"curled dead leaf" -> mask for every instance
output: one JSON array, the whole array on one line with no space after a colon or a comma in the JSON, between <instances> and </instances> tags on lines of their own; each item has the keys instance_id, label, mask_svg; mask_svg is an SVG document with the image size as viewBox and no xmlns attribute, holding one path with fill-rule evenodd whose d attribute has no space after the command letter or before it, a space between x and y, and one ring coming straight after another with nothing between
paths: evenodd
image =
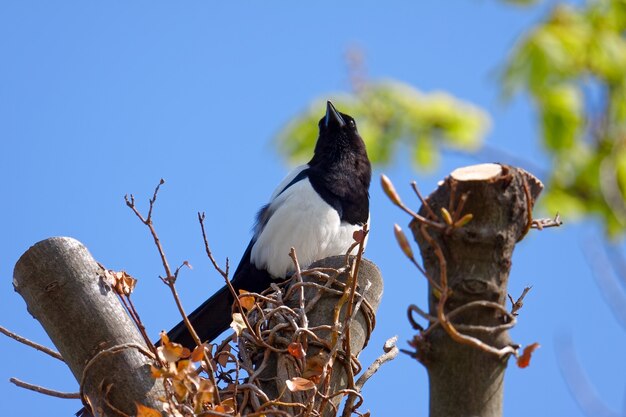
<instances>
[{"instance_id":1,"label":"curled dead leaf","mask_svg":"<svg viewBox=\"0 0 626 417\"><path fill-rule=\"evenodd\" d=\"M249 292L245 290L241 289L239 291L239 301L241 305L244 310L249 311L253 308L255 304L255 300L254 296L250 295L245 295L250 293Z\"/></svg>"},{"instance_id":2,"label":"curled dead leaf","mask_svg":"<svg viewBox=\"0 0 626 417\"><path fill-rule=\"evenodd\" d=\"M180 344L169 341L169 338L165 332L161 332L161 346L157 347L157 352L161 360L171 363L175 362L183 358L189 357L191 353L188 348L184 347Z\"/></svg>"},{"instance_id":3,"label":"curled dead leaf","mask_svg":"<svg viewBox=\"0 0 626 417\"><path fill-rule=\"evenodd\" d=\"M298 377L294 377L285 381L288 389L293 392L311 390L309 389L314 389L316 385L313 381L304 378Z\"/></svg>"},{"instance_id":4,"label":"curled dead leaf","mask_svg":"<svg viewBox=\"0 0 626 417\"><path fill-rule=\"evenodd\" d=\"M231 397L226 399L222 400L221 404L215 406L213 409L215 411L228 414L234 414L235 410L235 404L234 399Z\"/></svg>"},{"instance_id":5,"label":"curled dead leaf","mask_svg":"<svg viewBox=\"0 0 626 417\"><path fill-rule=\"evenodd\" d=\"M228 353L231 351L231 347L232 346L228 345L224 348L216 355L217 359L217 363L221 365L222 367L226 367L227 364L230 357Z\"/></svg>"},{"instance_id":6,"label":"curled dead leaf","mask_svg":"<svg viewBox=\"0 0 626 417\"><path fill-rule=\"evenodd\" d=\"M197 392L194 397L194 403L196 404L196 408L197 412L201 412L203 407L206 405L212 405L215 400L214 392L215 394L215 388L213 384L208 380L204 379L200 381L200 385Z\"/></svg>"},{"instance_id":7,"label":"curled dead leaf","mask_svg":"<svg viewBox=\"0 0 626 417\"><path fill-rule=\"evenodd\" d=\"M306 353L305 353L303 345L299 342L293 342L288 345L288 351L290 355L298 359L301 359L305 357Z\"/></svg>"},{"instance_id":8,"label":"curled dead leaf","mask_svg":"<svg viewBox=\"0 0 626 417\"><path fill-rule=\"evenodd\" d=\"M157 410L150 407L145 406L139 403L135 403L136 405L137 411L136 416L139 417L162 417L161 413Z\"/></svg>"},{"instance_id":9,"label":"curled dead leaf","mask_svg":"<svg viewBox=\"0 0 626 417\"><path fill-rule=\"evenodd\" d=\"M233 313L232 318L234 319L233 320L230 325L238 336L241 335L241 334L246 327L246 325L241 314L239 313Z\"/></svg>"},{"instance_id":10,"label":"curled dead leaf","mask_svg":"<svg viewBox=\"0 0 626 417\"><path fill-rule=\"evenodd\" d=\"M134 278L125 271L115 271L107 269L103 269L103 279L109 286L113 288L115 292L119 295L123 295L128 296L132 293L138 280Z\"/></svg>"},{"instance_id":11,"label":"curled dead leaf","mask_svg":"<svg viewBox=\"0 0 626 417\"><path fill-rule=\"evenodd\" d=\"M206 348L207 348L207 344L203 342L200 346L196 346L192 352L190 358L193 362L197 362L201 361L204 357L204 353Z\"/></svg>"},{"instance_id":12,"label":"curled dead leaf","mask_svg":"<svg viewBox=\"0 0 626 417\"><path fill-rule=\"evenodd\" d=\"M167 402L163 404L163 407L164 411L168 417L183 417L183 414L174 406Z\"/></svg>"},{"instance_id":13,"label":"curled dead leaf","mask_svg":"<svg viewBox=\"0 0 626 417\"><path fill-rule=\"evenodd\" d=\"M365 231L361 229L353 232L353 240L359 244L364 242L366 235Z\"/></svg>"},{"instance_id":14,"label":"curled dead leaf","mask_svg":"<svg viewBox=\"0 0 626 417\"><path fill-rule=\"evenodd\" d=\"M316 355L307 359L302 375L306 379L308 379L316 383L320 382L324 373L325 366L328 361L328 354L321 351Z\"/></svg>"},{"instance_id":15,"label":"curled dead leaf","mask_svg":"<svg viewBox=\"0 0 626 417\"><path fill-rule=\"evenodd\" d=\"M517 364L519 368L524 368L528 367L533 353L536 349L540 347L540 344L536 342L532 344L525 347L522 354L517 360Z\"/></svg>"},{"instance_id":16,"label":"curled dead leaf","mask_svg":"<svg viewBox=\"0 0 626 417\"><path fill-rule=\"evenodd\" d=\"M158 368L153 365L151 365L151 376L155 379L162 378L164 375L165 374L161 368Z\"/></svg>"}]
</instances>

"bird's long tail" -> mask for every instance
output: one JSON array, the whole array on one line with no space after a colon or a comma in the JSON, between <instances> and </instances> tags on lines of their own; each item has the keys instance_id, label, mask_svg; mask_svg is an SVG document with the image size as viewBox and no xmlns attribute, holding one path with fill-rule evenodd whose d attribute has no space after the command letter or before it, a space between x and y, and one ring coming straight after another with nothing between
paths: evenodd
<instances>
[{"instance_id":1,"label":"bird's long tail","mask_svg":"<svg viewBox=\"0 0 626 417\"><path fill-rule=\"evenodd\" d=\"M227 329L232 321L232 306L234 299L228 287L224 286L202 304L188 316L189 320L202 342L211 342ZM269 288L272 282L281 282L271 278L267 271L257 268L248 262L245 256L236 272L231 284L237 294L240 289L259 293ZM169 339L192 350L196 345L183 321L182 321L168 332Z\"/></svg>"},{"instance_id":2,"label":"bird's long tail","mask_svg":"<svg viewBox=\"0 0 626 417\"><path fill-rule=\"evenodd\" d=\"M201 341L212 341L227 329L232 320L232 315L231 310L234 299L229 289L224 286L203 303L187 317L197 333ZM192 350L196 345L183 320L182 321L168 332L168 336L172 342L179 343Z\"/></svg>"}]
</instances>

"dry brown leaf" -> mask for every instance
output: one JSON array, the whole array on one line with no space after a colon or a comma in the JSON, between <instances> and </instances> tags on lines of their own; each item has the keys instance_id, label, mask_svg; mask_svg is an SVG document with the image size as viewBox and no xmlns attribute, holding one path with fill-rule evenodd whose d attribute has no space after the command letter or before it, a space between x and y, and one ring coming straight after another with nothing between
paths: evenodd
<instances>
[{"instance_id":1,"label":"dry brown leaf","mask_svg":"<svg viewBox=\"0 0 626 417\"><path fill-rule=\"evenodd\" d=\"M358 243L363 243L364 240L366 235L364 231L362 230L357 230L353 232L353 240Z\"/></svg>"},{"instance_id":2,"label":"dry brown leaf","mask_svg":"<svg viewBox=\"0 0 626 417\"><path fill-rule=\"evenodd\" d=\"M203 379L200 381L200 385L197 392L194 397L194 401L196 406L196 410L201 411L204 405L211 405L215 402L214 395L215 390L212 383L209 380Z\"/></svg>"},{"instance_id":3,"label":"dry brown leaf","mask_svg":"<svg viewBox=\"0 0 626 417\"><path fill-rule=\"evenodd\" d=\"M522 354L517 360L517 364L519 368L525 368L529 366L531 358L532 355L535 350L540 347L540 344L536 342L532 344L525 347Z\"/></svg>"},{"instance_id":4,"label":"dry brown leaf","mask_svg":"<svg viewBox=\"0 0 626 417\"><path fill-rule=\"evenodd\" d=\"M316 386L314 382L310 380L303 378L299 377L295 377L285 381L288 389L293 392L300 391L304 391L312 389Z\"/></svg>"},{"instance_id":5,"label":"dry brown leaf","mask_svg":"<svg viewBox=\"0 0 626 417\"><path fill-rule=\"evenodd\" d=\"M245 295L249 293L248 291L241 289L239 291L239 301L242 307L245 311L249 311L253 308L255 304L255 300L254 296L250 295Z\"/></svg>"},{"instance_id":6,"label":"dry brown leaf","mask_svg":"<svg viewBox=\"0 0 626 417\"><path fill-rule=\"evenodd\" d=\"M190 356L191 353L188 348L184 347L180 344L172 342L170 342L168 337L165 332L161 332L161 346L157 347L157 352L161 360L168 362L175 362L182 358L186 358Z\"/></svg>"},{"instance_id":7,"label":"dry brown leaf","mask_svg":"<svg viewBox=\"0 0 626 417\"><path fill-rule=\"evenodd\" d=\"M184 376L188 374L192 374L195 370L195 368L190 360L181 360L177 362L176 371L176 372L181 378Z\"/></svg>"},{"instance_id":8,"label":"dry brown leaf","mask_svg":"<svg viewBox=\"0 0 626 417\"><path fill-rule=\"evenodd\" d=\"M230 357L228 354L231 350L231 346L227 345L217 356L217 361L222 367L226 366Z\"/></svg>"},{"instance_id":9,"label":"dry brown leaf","mask_svg":"<svg viewBox=\"0 0 626 417\"><path fill-rule=\"evenodd\" d=\"M151 373L152 377L156 379L160 378L164 376L164 373L162 369L160 368L158 368L153 365L151 365Z\"/></svg>"},{"instance_id":10,"label":"dry brown leaf","mask_svg":"<svg viewBox=\"0 0 626 417\"><path fill-rule=\"evenodd\" d=\"M109 286L113 288L116 293L120 295L125 295L127 296L131 294L136 286L137 280L130 275L124 271L115 271L107 269L103 269L103 279Z\"/></svg>"},{"instance_id":11,"label":"dry brown leaf","mask_svg":"<svg viewBox=\"0 0 626 417\"><path fill-rule=\"evenodd\" d=\"M305 367L301 375L306 379L313 381L316 383L320 382L324 373L324 369L328 359L328 355L320 351L318 354L310 358L307 358Z\"/></svg>"},{"instance_id":12,"label":"dry brown leaf","mask_svg":"<svg viewBox=\"0 0 626 417\"><path fill-rule=\"evenodd\" d=\"M306 354L304 350L303 345L299 342L293 342L288 345L288 351L290 355L298 359L300 359L304 358Z\"/></svg>"},{"instance_id":13,"label":"dry brown leaf","mask_svg":"<svg viewBox=\"0 0 626 417\"><path fill-rule=\"evenodd\" d=\"M179 402L183 402L188 396L190 392L187 385L186 385L184 381L178 380L171 380L171 385L173 389L177 399Z\"/></svg>"},{"instance_id":14,"label":"dry brown leaf","mask_svg":"<svg viewBox=\"0 0 626 417\"><path fill-rule=\"evenodd\" d=\"M193 362L197 362L201 361L204 357L205 348L207 347L207 343L203 343L199 346L196 346L192 352L190 357Z\"/></svg>"},{"instance_id":15,"label":"dry brown leaf","mask_svg":"<svg viewBox=\"0 0 626 417\"><path fill-rule=\"evenodd\" d=\"M166 402L166 403L163 404L163 408L165 412L168 417L183 417L182 413L174 406Z\"/></svg>"},{"instance_id":16,"label":"dry brown leaf","mask_svg":"<svg viewBox=\"0 0 626 417\"><path fill-rule=\"evenodd\" d=\"M139 417L162 417L161 413L157 410L143 405L139 403L135 403L137 408L137 411L136 416Z\"/></svg>"},{"instance_id":17,"label":"dry brown leaf","mask_svg":"<svg viewBox=\"0 0 626 417\"><path fill-rule=\"evenodd\" d=\"M233 313L233 317L232 315L233 320L230 325L238 336L241 335L241 334L246 327L246 325L241 314L239 313Z\"/></svg>"}]
</instances>

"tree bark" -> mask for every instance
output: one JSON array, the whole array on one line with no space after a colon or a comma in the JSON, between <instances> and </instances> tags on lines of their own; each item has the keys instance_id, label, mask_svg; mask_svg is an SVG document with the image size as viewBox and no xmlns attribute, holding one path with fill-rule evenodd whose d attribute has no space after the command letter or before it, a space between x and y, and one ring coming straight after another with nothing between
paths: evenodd
<instances>
[{"instance_id":1,"label":"tree bark","mask_svg":"<svg viewBox=\"0 0 626 417\"><path fill-rule=\"evenodd\" d=\"M162 394L162 388L150 375L150 359L139 350L147 351L144 341L113 290L103 280L103 271L85 247L75 239L64 237L56 237L39 242L22 255L14 269L14 288L25 300L28 310L42 325L78 381L83 383L83 394L96 416L120 415L112 411L109 404L129 415L134 415L136 411L135 402L161 410L160 402L156 398Z\"/></svg>"},{"instance_id":2,"label":"tree bark","mask_svg":"<svg viewBox=\"0 0 626 417\"><path fill-rule=\"evenodd\" d=\"M444 258L448 285L451 292L445 305L446 314L473 301L490 301L505 306L512 253L516 243L524 237L530 226L532 208L543 186L534 176L518 168L495 164L484 164L453 171L426 200L428 207L422 206L419 214L442 223L442 208L447 209L455 222L468 213L474 217L462 227L449 227L441 230L423 225L414 219L410 226L420 248L426 273L441 285L441 260L435 247L440 248ZM508 355L501 357L469 345L454 341L440 324L431 328L421 340L417 355L428 371L430 386L430 417L502 417L503 378ZM455 325L472 325L493 328L507 323L507 316L500 310L484 306L469 308L449 320ZM470 330L460 331L498 349L513 344L506 329L495 331L479 331L475 327ZM441 294L429 284L429 310L431 315L437 317L437 308ZM463 195L468 197L459 213L458 208Z\"/></svg>"}]
</instances>

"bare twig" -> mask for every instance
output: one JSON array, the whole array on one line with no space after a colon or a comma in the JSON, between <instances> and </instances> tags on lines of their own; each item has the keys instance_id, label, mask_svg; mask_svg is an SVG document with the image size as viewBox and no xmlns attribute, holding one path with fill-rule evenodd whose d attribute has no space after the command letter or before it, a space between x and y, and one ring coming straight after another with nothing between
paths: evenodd
<instances>
[{"instance_id":1,"label":"bare twig","mask_svg":"<svg viewBox=\"0 0 626 417\"><path fill-rule=\"evenodd\" d=\"M213 256L209 246L204 224L205 214L198 212L198 218L201 228L202 235L206 253L214 267L223 278L225 283L232 295L238 311L240 314L247 328L252 329L247 317L246 313L240 302L239 296L232 285L228 275L229 271L229 263L227 258L226 265L226 270L222 270ZM251 332L254 337L257 337L255 333ZM262 342L259 338L257 341Z\"/></svg>"},{"instance_id":2,"label":"bare twig","mask_svg":"<svg viewBox=\"0 0 626 417\"><path fill-rule=\"evenodd\" d=\"M308 328L308 318L305 311L305 301L304 286L300 284L299 289L299 306L300 318L302 325L303 330ZM295 248L291 247L289 255L291 257L294 264L295 271L294 274L297 283L301 284L303 283L302 279L301 270L297 257L296 253Z\"/></svg>"},{"instance_id":3,"label":"bare twig","mask_svg":"<svg viewBox=\"0 0 626 417\"><path fill-rule=\"evenodd\" d=\"M519 298L515 302L513 299L511 295L507 294L508 297L512 305L511 312L512 316L516 316L519 314L517 313L523 306L523 301L526 296L528 293L532 288L532 286L527 286L529 287L525 287L522 293Z\"/></svg>"},{"instance_id":4,"label":"bare twig","mask_svg":"<svg viewBox=\"0 0 626 417\"><path fill-rule=\"evenodd\" d=\"M456 208L453 213L452 218L453 222L455 222L460 219L461 215L462 212L465 206L467 200L469 196L469 192L465 193L464 193L460 196L458 204Z\"/></svg>"},{"instance_id":5,"label":"bare twig","mask_svg":"<svg viewBox=\"0 0 626 417\"><path fill-rule=\"evenodd\" d=\"M558 211L553 219L549 218L539 219L533 219L531 224L531 228L536 228L534 229L542 230L546 228L557 227L562 226L563 222Z\"/></svg>"},{"instance_id":6,"label":"bare twig","mask_svg":"<svg viewBox=\"0 0 626 417\"><path fill-rule=\"evenodd\" d=\"M534 204L534 200L532 198L527 178L523 176L523 188L526 200L526 209L527 221L525 229L522 233L518 240L520 240L526 235L533 225L533 221L532 210Z\"/></svg>"},{"instance_id":7,"label":"bare twig","mask_svg":"<svg viewBox=\"0 0 626 417\"><path fill-rule=\"evenodd\" d=\"M200 224L205 248L205 251L215 270L227 280L229 273L229 262L227 257L226 262L226 269L222 270L217 262L214 258L211 251L209 246L206 232L204 223L205 217L206 219L205 213L198 212L198 220Z\"/></svg>"},{"instance_id":8,"label":"bare twig","mask_svg":"<svg viewBox=\"0 0 626 417\"><path fill-rule=\"evenodd\" d=\"M438 217L431 208L429 204L426 201L419 190L416 181L412 181L411 184L412 189L413 189L416 194L422 205L428 212L428 213L432 220L436 220L439 218Z\"/></svg>"},{"instance_id":9,"label":"bare twig","mask_svg":"<svg viewBox=\"0 0 626 417\"><path fill-rule=\"evenodd\" d=\"M126 204L140 220L144 224L149 227L151 234L158 249L161 260L166 273L166 277L173 277L163 249L157 234L153 226L152 218L152 214L160 186L166 182L162 179L161 179L154 192L153 196L149 201L149 207L148 216L144 218L144 216L137 210L135 203L134 195L124 196Z\"/></svg>"},{"instance_id":10,"label":"bare twig","mask_svg":"<svg viewBox=\"0 0 626 417\"><path fill-rule=\"evenodd\" d=\"M383 174L381 177L381 184L383 189L392 202L398 207L404 211L416 220L422 224L425 224L439 230L445 230L448 226L444 223L440 222L431 220L420 215L412 210L403 203L400 198L388 177Z\"/></svg>"},{"instance_id":11,"label":"bare twig","mask_svg":"<svg viewBox=\"0 0 626 417\"><path fill-rule=\"evenodd\" d=\"M172 272L159 238L152 221L152 215L154 206L160 188L165 182L162 178L154 191L153 197L149 201L149 208L147 217L143 217L136 207L133 194L124 197L126 204L134 213L149 229L161 259L165 272L165 277L161 279L169 288L174 298L176 305L183 320L190 334L197 346L200 346L202 343L187 316L183 307L175 286L176 277Z\"/></svg>"},{"instance_id":12,"label":"bare twig","mask_svg":"<svg viewBox=\"0 0 626 417\"><path fill-rule=\"evenodd\" d=\"M55 397L59 398L70 399L80 399L80 393L71 393L61 392L54 390L49 389L36 385L28 383L12 377L8 380L17 386L46 395Z\"/></svg>"},{"instance_id":13,"label":"bare twig","mask_svg":"<svg viewBox=\"0 0 626 417\"><path fill-rule=\"evenodd\" d=\"M139 316L138 312L134 306L130 297L130 294L124 295L118 293L118 296L121 301L139 330L145 342L148 347L152 352L154 356L158 358L156 348L152 342L147 334L145 327Z\"/></svg>"},{"instance_id":14,"label":"bare twig","mask_svg":"<svg viewBox=\"0 0 626 417\"><path fill-rule=\"evenodd\" d=\"M109 399L109 395L112 388L113 388L113 384L111 383L106 386L104 392L104 402L110 409L111 410L119 416L122 417L131 417L131 416L125 413L114 405Z\"/></svg>"},{"instance_id":15,"label":"bare twig","mask_svg":"<svg viewBox=\"0 0 626 417\"><path fill-rule=\"evenodd\" d=\"M16 334L10 331L2 326L0 326L0 332L9 337L17 341L33 348L47 354L52 357L61 361L65 361L64 360L61 355L57 352L45 346L39 344Z\"/></svg>"},{"instance_id":16,"label":"bare twig","mask_svg":"<svg viewBox=\"0 0 626 417\"><path fill-rule=\"evenodd\" d=\"M355 387L357 391L361 391L364 385L379 369L383 364L392 360L398 355L399 351L396 345L397 340L397 336L394 336L386 341L383 348L384 353L375 360L359 378L355 383Z\"/></svg>"},{"instance_id":17,"label":"bare twig","mask_svg":"<svg viewBox=\"0 0 626 417\"><path fill-rule=\"evenodd\" d=\"M83 392L86 379L91 371L91 367L100 360L103 356L115 355L128 349L134 349L151 359L156 359L152 352L148 351L141 345L134 343L127 343L125 344L115 345L109 348L100 351L91 358L86 364L83 370L79 385L80 387L80 397L86 407L91 408Z\"/></svg>"},{"instance_id":18,"label":"bare twig","mask_svg":"<svg viewBox=\"0 0 626 417\"><path fill-rule=\"evenodd\" d=\"M514 327L516 323L516 319L514 315L506 310L503 306L498 303L484 300L477 300L458 307L447 314L448 320L452 320L457 315L466 310L479 307L494 309L501 312L509 320L505 323L492 326L486 326L452 323L457 330L488 333L497 333ZM441 323L438 318L427 313L416 305L411 304L407 311L410 322L414 329L421 331L423 336L428 334ZM417 323L411 313L416 313L429 322L428 330L424 330L422 326Z\"/></svg>"}]
</instances>

